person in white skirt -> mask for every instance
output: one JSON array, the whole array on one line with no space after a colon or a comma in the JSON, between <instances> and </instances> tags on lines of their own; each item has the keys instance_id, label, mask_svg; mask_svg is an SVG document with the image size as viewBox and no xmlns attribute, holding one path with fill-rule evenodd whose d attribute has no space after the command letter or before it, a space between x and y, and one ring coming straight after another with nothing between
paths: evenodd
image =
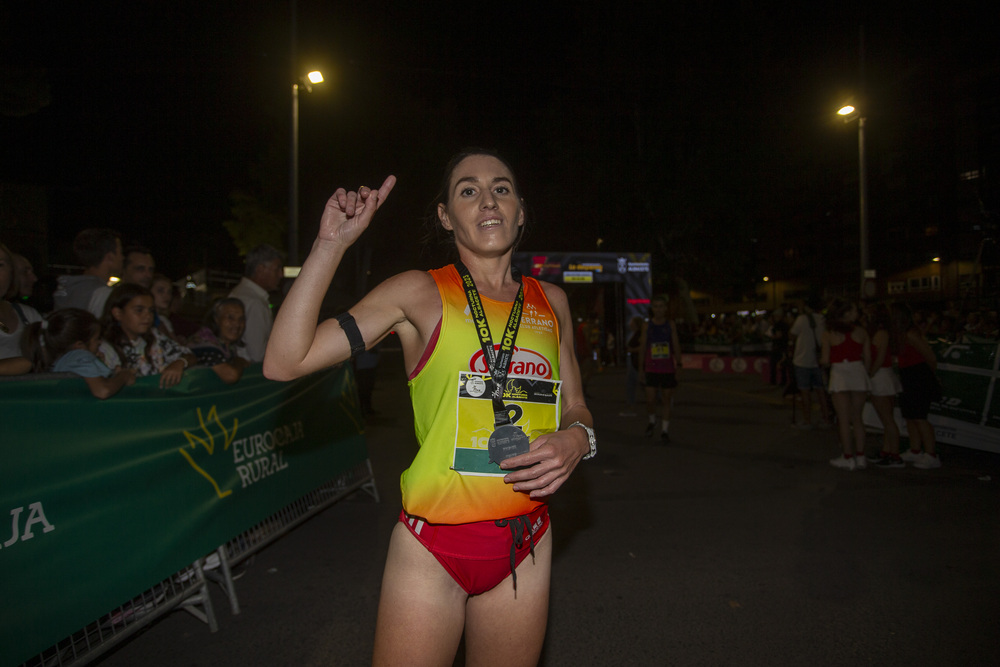
<instances>
[{"instance_id":1,"label":"person in white skirt","mask_svg":"<svg viewBox=\"0 0 1000 667\"><path fill-rule=\"evenodd\" d=\"M862 415L870 385L868 370L871 360L870 340L867 331L857 323L858 309L854 303L838 297L832 301L828 309L826 330L822 335L821 365L829 367L829 390L838 422L838 431L843 454L831 460L831 466L849 470L866 468L865 447L866 435Z\"/></svg>"},{"instance_id":2,"label":"person in white skirt","mask_svg":"<svg viewBox=\"0 0 1000 667\"><path fill-rule=\"evenodd\" d=\"M869 330L871 337L871 364L868 369L871 380L871 402L883 426L883 445L877 456L869 459L874 465L884 468L900 468L906 466L899 453L900 432L894 417L896 396L901 390L900 380L892 366L892 356L889 349L890 343L889 331L891 326L889 309L883 302L874 305Z\"/></svg>"}]
</instances>

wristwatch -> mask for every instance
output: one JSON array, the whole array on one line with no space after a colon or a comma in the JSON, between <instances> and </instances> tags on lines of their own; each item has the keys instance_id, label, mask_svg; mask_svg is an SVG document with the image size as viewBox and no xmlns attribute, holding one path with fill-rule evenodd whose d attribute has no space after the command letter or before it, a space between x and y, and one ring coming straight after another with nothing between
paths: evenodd
<instances>
[{"instance_id":1,"label":"wristwatch","mask_svg":"<svg viewBox=\"0 0 1000 667\"><path fill-rule=\"evenodd\" d=\"M567 428L578 426L582 428L586 431L590 448L590 452L584 456L582 460L588 460L594 457L597 452L596 439L594 429L579 421L576 421Z\"/></svg>"}]
</instances>

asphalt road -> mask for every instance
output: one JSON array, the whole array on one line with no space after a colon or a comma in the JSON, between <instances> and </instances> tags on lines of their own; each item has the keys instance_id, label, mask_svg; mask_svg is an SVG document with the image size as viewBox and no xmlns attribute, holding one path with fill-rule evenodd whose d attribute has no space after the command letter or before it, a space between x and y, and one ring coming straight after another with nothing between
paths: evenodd
<instances>
[{"instance_id":1,"label":"asphalt road","mask_svg":"<svg viewBox=\"0 0 1000 667\"><path fill-rule=\"evenodd\" d=\"M591 388L599 442L598 458L582 465L551 502L554 556L550 618L542 665L1000 665L997 620L1000 616L1000 456L957 447L942 448L943 469L841 471L827 464L839 451L832 432L791 429L789 403L758 377L682 372L668 446L643 437L644 417L624 417L623 371L612 369L594 378ZM220 589L211 587L221 629L216 634L184 611L173 612L100 661L101 667L203 665L366 665L370 660L380 581L389 535L399 512L398 476L413 454L412 418L400 358L391 352L383 355L374 402L380 412L368 425L366 435L383 502L360 494L336 504L259 554L236 583L243 613L231 616Z\"/></svg>"}]
</instances>

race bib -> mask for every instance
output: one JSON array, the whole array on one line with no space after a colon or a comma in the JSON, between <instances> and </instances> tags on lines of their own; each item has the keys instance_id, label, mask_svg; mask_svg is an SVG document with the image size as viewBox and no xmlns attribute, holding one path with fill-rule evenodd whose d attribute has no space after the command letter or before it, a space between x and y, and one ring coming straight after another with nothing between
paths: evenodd
<instances>
[{"instance_id":1,"label":"race bib","mask_svg":"<svg viewBox=\"0 0 1000 667\"><path fill-rule=\"evenodd\" d=\"M666 341L661 343L651 343L651 358L656 359L670 358L670 344Z\"/></svg>"},{"instance_id":2,"label":"race bib","mask_svg":"<svg viewBox=\"0 0 1000 667\"><path fill-rule=\"evenodd\" d=\"M452 469L462 474L485 476L503 476L509 473L490 461L488 449L489 439L494 430L494 417L492 400L493 380L488 374L461 371L459 375L455 443ZM503 401L511 418L512 425L521 429L532 440L544 433L553 432L558 429L560 381L509 376L506 381L503 394Z\"/></svg>"}]
</instances>

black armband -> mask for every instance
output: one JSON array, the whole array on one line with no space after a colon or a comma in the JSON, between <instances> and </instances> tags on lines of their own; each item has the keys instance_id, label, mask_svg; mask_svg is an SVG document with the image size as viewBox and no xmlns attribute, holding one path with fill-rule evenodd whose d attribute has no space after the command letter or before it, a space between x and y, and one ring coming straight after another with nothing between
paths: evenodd
<instances>
[{"instance_id":1,"label":"black armband","mask_svg":"<svg viewBox=\"0 0 1000 667\"><path fill-rule=\"evenodd\" d=\"M353 359L358 354L366 350L366 345L354 318L349 312L345 312L335 317L344 331L351 347L351 358Z\"/></svg>"}]
</instances>

